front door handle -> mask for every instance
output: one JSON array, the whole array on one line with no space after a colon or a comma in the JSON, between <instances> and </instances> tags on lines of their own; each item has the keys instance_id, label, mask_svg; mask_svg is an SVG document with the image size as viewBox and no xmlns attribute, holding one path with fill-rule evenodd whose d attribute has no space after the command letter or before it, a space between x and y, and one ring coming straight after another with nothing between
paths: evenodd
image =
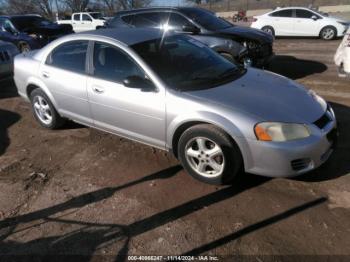
<instances>
[{"instance_id":1,"label":"front door handle","mask_svg":"<svg viewBox=\"0 0 350 262\"><path fill-rule=\"evenodd\" d=\"M99 94L103 93L104 91L104 89L100 87L96 86L95 86L91 88L93 89L93 91Z\"/></svg>"},{"instance_id":2,"label":"front door handle","mask_svg":"<svg viewBox=\"0 0 350 262\"><path fill-rule=\"evenodd\" d=\"M43 73L42 71L42 76L46 78L49 78L50 76L50 74L49 73L44 71Z\"/></svg>"}]
</instances>

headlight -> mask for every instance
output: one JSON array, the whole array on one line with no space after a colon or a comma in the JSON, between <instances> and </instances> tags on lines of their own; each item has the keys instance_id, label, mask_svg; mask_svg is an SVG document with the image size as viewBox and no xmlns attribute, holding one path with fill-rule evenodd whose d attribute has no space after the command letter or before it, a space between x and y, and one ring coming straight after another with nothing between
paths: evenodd
<instances>
[{"instance_id":1,"label":"headlight","mask_svg":"<svg viewBox=\"0 0 350 262\"><path fill-rule=\"evenodd\" d=\"M256 125L254 129L257 139L261 141L274 141L278 142L287 141L305 138L310 136L310 132L307 126L302 124L289 123L271 122L263 122Z\"/></svg>"},{"instance_id":2,"label":"headlight","mask_svg":"<svg viewBox=\"0 0 350 262\"><path fill-rule=\"evenodd\" d=\"M346 22L337 21L338 23L344 25L342 26L347 26L347 28L350 24L350 23Z\"/></svg>"}]
</instances>

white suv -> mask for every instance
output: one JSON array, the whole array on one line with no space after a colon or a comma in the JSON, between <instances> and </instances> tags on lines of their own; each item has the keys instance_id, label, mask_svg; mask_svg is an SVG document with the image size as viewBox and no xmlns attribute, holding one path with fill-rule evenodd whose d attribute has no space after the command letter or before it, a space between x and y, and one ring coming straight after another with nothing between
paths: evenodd
<instances>
[{"instance_id":1,"label":"white suv","mask_svg":"<svg viewBox=\"0 0 350 262\"><path fill-rule=\"evenodd\" d=\"M328 16L328 14L316 11L312 9L300 7L290 7L286 8L279 8L263 15L254 17L251 27L258 29L261 29L276 36L318 36L325 40L330 40L344 35L349 26L349 22L339 18Z\"/></svg>"}]
</instances>

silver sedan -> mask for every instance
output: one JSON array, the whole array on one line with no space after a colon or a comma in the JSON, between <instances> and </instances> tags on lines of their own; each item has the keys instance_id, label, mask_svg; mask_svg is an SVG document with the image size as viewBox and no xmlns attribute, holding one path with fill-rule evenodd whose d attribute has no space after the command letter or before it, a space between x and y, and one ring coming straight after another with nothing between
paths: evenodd
<instances>
[{"instance_id":1,"label":"silver sedan","mask_svg":"<svg viewBox=\"0 0 350 262\"><path fill-rule=\"evenodd\" d=\"M333 110L321 97L289 79L275 74L256 69L245 69L226 60L196 40L188 36L168 33L163 35L156 29L123 29L101 30L66 36L55 41L40 50L17 56L15 60L15 81L20 95L31 103L35 118L45 128L58 128L67 119L172 152L177 156L188 173L199 180L214 184L228 183L241 171L272 177L285 177L299 175L320 166L331 155L337 137L336 120Z\"/></svg>"}]
</instances>

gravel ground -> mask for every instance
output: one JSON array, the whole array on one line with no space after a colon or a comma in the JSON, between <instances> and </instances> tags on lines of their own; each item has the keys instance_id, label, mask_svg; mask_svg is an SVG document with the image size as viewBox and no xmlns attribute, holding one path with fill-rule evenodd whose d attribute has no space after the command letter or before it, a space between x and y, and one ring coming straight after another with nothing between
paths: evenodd
<instances>
[{"instance_id":1,"label":"gravel ground","mask_svg":"<svg viewBox=\"0 0 350 262\"><path fill-rule=\"evenodd\" d=\"M123 262L127 255L162 255L205 254L218 255L223 260L231 261L230 256L236 256L239 260L278 261L282 259L299 260L349 260L350 254L350 79L339 79L332 59L340 40L326 42L316 39L277 39L275 45L276 57L271 66L271 70L291 78L315 90L330 101L341 124L340 130L339 147L327 164L309 174L293 179L270 179L243 173L231 187L210 186L194 180L183 171L174 157L162 151L72 123L60 130L50 131L40 128L33 118L28 104L18 97L11 82L0 83L0 258L14 259L11 255L51 255L51 259L63 259L60 255L81 255L84 261L114 260Z\"/></svg>"}]
</instances>

